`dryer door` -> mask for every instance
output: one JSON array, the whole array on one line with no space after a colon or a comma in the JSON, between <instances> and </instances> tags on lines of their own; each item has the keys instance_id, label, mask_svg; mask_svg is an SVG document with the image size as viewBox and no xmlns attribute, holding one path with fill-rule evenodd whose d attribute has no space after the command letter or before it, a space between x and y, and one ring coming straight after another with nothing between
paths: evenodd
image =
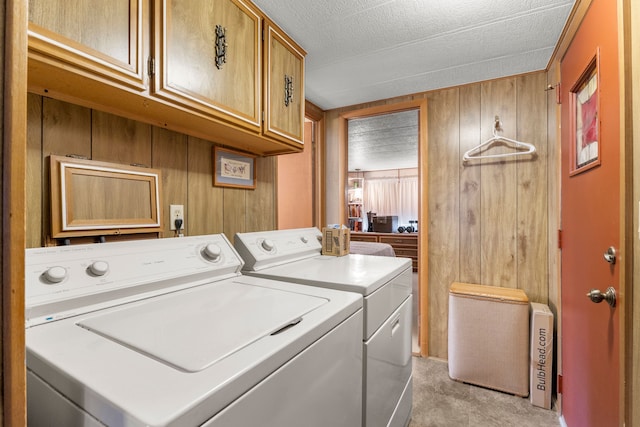
<instances>
[{"instance_id":1,"label":"dryer door","mask_svg":"<svg viewBox=\"0 0 640 427\"><path fill-rule=\"evenodd\" d=\"M411 399L411 394L402 394L412 374L411 343L411 307L412 296L409 296L400 307L396 310L364 345L365 380L364 389L366 398L364 411L365 419L363 424L368 427L387 426L391 418L406 420L409 414L394 414L396 407L407 408L407 405L399 405L401 398ZM408 405L409 412L412 405Z\"/></svg>"}]
</instances>

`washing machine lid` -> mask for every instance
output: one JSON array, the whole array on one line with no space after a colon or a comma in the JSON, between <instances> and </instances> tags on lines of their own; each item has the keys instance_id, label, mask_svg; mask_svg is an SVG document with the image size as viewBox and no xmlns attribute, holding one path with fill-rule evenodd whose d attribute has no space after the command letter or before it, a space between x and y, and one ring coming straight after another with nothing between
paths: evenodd
<instances>
[{"instance_id":1,"label":"washing machine lid","mask_svg":"<svg viewBox=\"0 0 640 427\"><path fill-rule=\"evenodd\" d=\"M356 294L244 276L240 276L93 312L26 328L27 368L68 399L106 425L146 426L151 425L200 425L341 323L362 308L362 297ZM291 327L286 327L301 317L301 321Z\"/></svg>"},{"instance_id":2,"label":"washing machine lid","mask_svg":"<svg viewBox=\"0 0 640 427\"><path fill-rule=\"evenodd\" d=\"M82 319L77 325L152 358L187 372L200 371L260 339L300 322L305 314L326 303L327 299L235 282L224 282L215 287L215 295L210 289L200 287L187 292L176 293L170 298L158 298L139 304Z\"/></svg>"}]
</instances>

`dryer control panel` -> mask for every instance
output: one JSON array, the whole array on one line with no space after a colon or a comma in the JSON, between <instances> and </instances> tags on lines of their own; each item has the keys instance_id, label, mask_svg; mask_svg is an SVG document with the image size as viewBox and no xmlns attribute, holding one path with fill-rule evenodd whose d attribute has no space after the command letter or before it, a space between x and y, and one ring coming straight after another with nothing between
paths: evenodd
<instances>
[{"instance_id":1,"label":"dryer control panel","mask_svg":"<svg viewBox=\"0 0 640 427\"><path fill-rule=\"evenodd\" d=\"M238 275L244 263L226 237L222 234L213 235L89 244L26 249L25 254L25 292L27 325L46 322L107 306L201 284Z\"/></svg>"},{"instance_id":2,"label":"dryer control panel","mask_svg":"<svg viewBox=\"0 0 640 427\"><path fill-rule=\"evenodd\" d=\"M262 269L298 260L321 255L322 245L322 234L318 228L300 228L296 229L276 230L259 232L237 233L234 240L236 249L245 261L244 269L246 271L258 271Z\"/></svg>"}]
</instances>

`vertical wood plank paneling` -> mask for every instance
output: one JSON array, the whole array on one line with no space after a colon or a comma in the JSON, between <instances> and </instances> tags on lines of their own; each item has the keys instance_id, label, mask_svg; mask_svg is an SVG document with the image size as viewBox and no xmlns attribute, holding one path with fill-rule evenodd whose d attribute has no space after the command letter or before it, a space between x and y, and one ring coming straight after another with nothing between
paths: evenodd
<instances>
[{"instance_id":1,"label":"vertical wood plank paneling","mask_svg":"<svg viewBox=\"0 0 640 427\"><path fill-rule=\"evenodd\" d=\"M45 158L51 154L62 155L77 155L91 158L91 110L78 106L49 98L43 98L43 150Z\"/></svg>"},{"instance_id":2,"label":"vertical wood plank paneling","mask_svg":"<svg viewBox=\"0 0 640 427\"><path fill-rule=\"evenodd\" d=\"M276 171L277 157L259 157L256 159L257 183L256 190L247 192L246 198L247 204L247 212L245 226L247 232L258 231L271 230L276 228Z\"/></svg>"},{"instance_id":3,"label":"vertical wood plank paneling","mask_svg":"<svg viewBox=\"0 0 640 427\"><path fill-rule=\"evenodd\" d=\"M111 162L122 164L135 164L149 167L151 163L151 125L146 124L107 113L93 110L92 115L92 160Z\"/></svg>"},{"instance_id":4,"label":"vertical wood plank paneling","mask_svg":"<svg viewBox=\"0 0 640 427\"><path fill-rule=\"evenodd\" d=\"M544 127L528 128L530 122L546 109L546 99L535 92L535 86L546 78L546 73L531 74L458 87L459 101L457 119L452 119L453 111L441 112L450 89L426 93L428 100L428 164L421 185L427 186L428 199L422 206L428 206L428 251L421 254L422 265L428 265L428 306L421 314L429 319L421 322L428 327L428 355L438 357L447 357L448 286L452 280L511 287L521 287L536 300L551 285L545 276L550 256L544 255L548 251L551 233L546 218L555 209L551 205L546 213L548 191L531 182L535 178L543 187L557 185L546 180L548 156L542 154L534 164L521 159L476 162L463 167L461 161L462 153L491 137L495 115L499 115L503 126L502 135L515 139L535 138L544 148L552 135L547 135ZM366 108L407 101L418 95L397 98L332 110L326 113L327 141L327 175L337 177L341 165L330 161L342 148L331 146L338 139L337 130L340 115ZM344 186L337 183L334 191L327 185L327 214L332 215L330 203L336 203L343 195ZM444 266L441 260L453 248L457 249L456 267ZM443 215L442 210L450 201L450 197L457 198L457 207L448 215ZM442 237L456 229L459 236L452 247L451 238ZM496 146L491 149L494 154L510 148ZM455 161L448 157L452 152L458 153ZM454 270L458 272L454 279L449 277Z\"/></svg>"},{"instance_id":5,"label":"vertical wood plank paneling","mask_svg":"<svg viewBox=\"0 0 640 427\"><path fill-rule=\"evenodd\" d=\"M235 233L244 232L246 229L245 225L247 213L247 204L246 193L251 190L231 188L225 188L223 196L224 207L223 220L223 232L233 244Z\"/></svg>"},{"instance_id":6,"label":"vertical wood plank paneling","mask_svg":"<svg viewBox=\"0 0 640 427\"><path fill-rule=\"evenodd\" d=\"M429 324L431 325L429 337L429 351L432 356L447 358L447 322L438 317L448 311L448 291L450 283L456 280L459 275L458 261L459 257L458 237L459 233L459 223L450 219L459 216L459 168L461 156L459 149L459 89L452 89L438 92L429 96L427 104L429 124L428 128L429 162L432 166L427 170L430 187L428 204L429 214L429 246L438 249L429 253L428 259L420 261L428 261L429 293Z\"/></svg>"},{"instance_id":7,"label":"vertical wood plank paneling","mask_svg":"<svg viewBox=\"0 0 640 427\"><path fill-rule=\"evenodd\" d=\"M517 284L517 262L516 230L517 218L516 166L514 160L510 159L505 161L482 161L481 192L481 228L482 284L515 288ZM515 79L511 78L482 83L481 115L482 141L491 137L496 115L500 118L503 130L502 135L513 138L516 133L516 102ZM491 152L496 154L505 149L496 146Z\"/></svg>"},{"instance_id":8,"label":"vertical wood plank paneling","mask_svg":"<svg viewBox=\"0 0 640 427\"><path fill-rule=\"evenodd\" d=\"M88 109L48 98L43 98L43 155L44 163L42 215L44 219L43 224L43 240L51 234L51 226L50 179L49 154L64 155L72 154L91 158L91 113Z\"/></svg>"},{"instance_id":9,"label":"vertical wood plank paneling","mask_svg":"<svg viewBox=\"0 0 640 427\"><path fill-rule=\"evenodd\" d=\"M189 235L189 224L186 220L188 216L188 193L187 172L188 168L187 149L187 136L161 128L155 127L152 130L152 167L162 171L162 192L161 209L163 217L163 237L172 237L175 233L170 228L173 218L170 218L169 207L172 204L184 205L185 213L184 235Z\"/></svg>"},{"instance_id":10,"label":"vertical wood plank paneling","mask_svg":"<svg viewBox=\"0 0 640 427\"><path fill-rule=\"evenodd\" d=\"M530 74L516 78L517 94L517 135L515 139L533 144L536 148L536 156L530 161L523 158L517 162L517 263L517 287L524 290L531 301L546 303L548 298L547 267L548 252L547 243L543 237L547 234L548 223L547 218L547 134L546 79L545 74Z\"/></svg>"},{"instance_id":11,"label":"vertical wood plank paneling","mask_svg":"<svg viewBox=\"0 0 640 427\"><path fill-rule=\"evenodd\" d=\"M32 94L27 94L27 132L26 187L28 190L26 193L26 210L32 214L26 216L26 247L37 247L43 245L43 224L44 218L42 214L43 198L46 191L43 187L43 169L44 165L42 153L42 97Z\"/></svg>"},{"instance_id":12,"label":"vertical wood plank paneling","mask_svg":"<svg viewBox=\"0 0 640 427\"><path fill-rule=\"evenodd\" d=\"M190 235L199 235L223 233L223 188L213 186L213 143L189 136L188 143L188 200L185 213Z\"/></svg>"},{"instance_id":13,"label":"vertical wood plank paneling","mask_svg":"<svg viewBox=\"0 0 640 427\"><path fill-rule=\"evenodd\" d=\"M481 138L480 113L481 94L480 85L471 85L460 88L460 161L462 165L460 171L460 187L459 191L460 203L459 221L460 227L460 274L459 281L470 283L481 283L481 226L482 222L481 211L480 186L482 169L478 163L472 162L462 164L462 155L482 142Z\"/></svg>"},{"instance_id":14,"label":"vertical wood plank paneling","mask_svg":"<svg viewBox=\"0 0 640 427\"><path fill-rule=\"evenodd\" d=\"M212 234L225 232L231 240L236 232L275 229L275 157L256 158L258 186L255 191L228 189L213 186L212 150L214 143L97 111L35 95L30 95L28 112L29 128L29 150L28 160L30 175L27 185L29 195L27 217L34 225L27 228L29 247L42 245L50 234L49 172L48 159L49 154L67 155L72 154L103 161L124 164L141 164L161 169L163 174L162 192L163 236L168 238L174 234L170 229L168 210L170 204L183 204L185 208L186 235ZM37 107L42 102L42 111Z\"/></svg>"}]
</instances>

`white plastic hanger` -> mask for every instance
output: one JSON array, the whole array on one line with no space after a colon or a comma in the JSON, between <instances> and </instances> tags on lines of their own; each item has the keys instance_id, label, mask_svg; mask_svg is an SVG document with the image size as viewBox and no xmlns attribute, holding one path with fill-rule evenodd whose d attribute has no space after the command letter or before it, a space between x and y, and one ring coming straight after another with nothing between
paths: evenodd
<instances>
[{"instance_id":1,"label":"white plastic hanger","mask_svg":"<svg viewBox=\"0 0 640 427\"><path fill-rule=\"evenodd\" d=\"M479 159L491 159L513 157L532 154L536 152L536 148L531 144L500 136L496 132L501 129L499 117L495 115L495 123L493 131L493 137L479 145L465 152L463 156L463 162ZM516 151L498 154L480 154L495 143L511 144L515 149Z\"/></svg>"}]
</instances>

